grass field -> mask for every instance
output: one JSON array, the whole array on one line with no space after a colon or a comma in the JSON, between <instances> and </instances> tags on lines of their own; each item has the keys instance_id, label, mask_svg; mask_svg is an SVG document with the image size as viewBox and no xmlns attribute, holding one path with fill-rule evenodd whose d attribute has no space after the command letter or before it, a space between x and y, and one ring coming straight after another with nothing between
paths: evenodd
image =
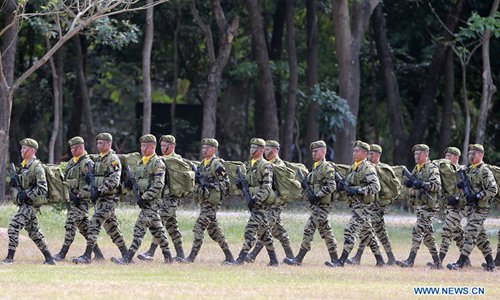
<instances>
[{"instance_id":1,"label":"grass field","mask_svg":"<svg viewBox=\"0 0 500 300\"><path fill-rule=\"evenodd\" d=\"M74 265L68 260L55 266L42 266L43 256L23 230L14 265L0 265L0 299L37 299L86 298L131 299L178 298L184 299L203 298L218 298L245 299L262 298L339 299L424 298L414 295L414 287L483 287L486 298L496 299L500 298L500 272L491 273L483 271L479 264L484 261L478 250L474 250L471 258L474 267L460 272L428 270L424 264L431 259L427 250L423 244L416 259L416 267L411 269L392 267L376 268L373 256L369 250L365 251L361 266L350 266L340 269L330 269L323 265L328 255L323 241L316 235L312 251L308 253L301 268L282 264L278 267L267 267L268 255L262 251L255 264L240 266L224 266L220 264L224 257L222 252L208 236L194 264L179 264L165 265L161 263L161 254L158 250L155 262L147 263L136 260L136 264L125 266L115 265L109 261L87 265ZM410 247L412 226L415 219L412 215L389 216L387 222L395 254L398 259L406 258ZM58 214L45 207L40 216L41 226L53 254L57 253L63 243L65 212ZM219 219L234 255L238 254L242 244L243 228L248 217L248 212L220 212ZM294 251L298 252L307 215L303 210L284 214L285 226L289 232ZM198 213L196 210L180 210L179 216L184 242L185 252L189 253L193 237L191 230ZM4 257L7 251L8 238L5 231L16 209L14 206L0 206L0 259ZM133 225L138 214L138 209L125 207L118 210L118 216L128 246L131 242ZM343 242L343 227L350 217L345 214L336 214L331 217L335 235L341 250ZM106 257L116 256L120 253L103 231L99 242ZM497 246L497 232L500 227L500 218L487 220L488 235L495 251ZM78 235L68 254L68 258L79 256L85 249L85 240ZM459 254L453 244L445 263L455 261ZM146 249L152 239L148 233L142 247ZM285 256L279 244L277 249L280 260ZM439 242L440 225L435 225Z\"/></svg>"}]
</instances>

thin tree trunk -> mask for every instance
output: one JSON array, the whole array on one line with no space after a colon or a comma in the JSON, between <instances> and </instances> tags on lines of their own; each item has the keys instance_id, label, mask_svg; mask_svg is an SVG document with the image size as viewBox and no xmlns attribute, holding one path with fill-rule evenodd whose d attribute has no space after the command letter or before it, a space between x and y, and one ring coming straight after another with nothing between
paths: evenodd
<instances>
[{"instance_id":1,"label":"thin tree trunk","mask_svg":"<svg viewBox=\"0 0 500 300\"><path fill-rule=\"evenodd\" d=\"M54 57L49 58L49 62L53 79L53 99L54 107L53 112L54 116L52 133L49 144L49 157L48 159L49 163L54 163L54 157L56 145L56 141L59 134L59 128L60 118L61 114L60 109L62 98L59 81L62 80L59 75L56 65L54 61ZM48 36L46 39L47 50L51 48L51 46ZM59 49L54 56L61 56L63 50Z\"/></svg>"},{"instance_id":2,"label":"thin tree trunk","mask_svg":"<svg viewBox=\"0 0 500 300\"><path fill-rule=\"evenodd\" d=\"M454 94L455 85L454 62L454 51L449 51L445 67L444 80L444 90L442 110L441 119L441 124L439 140L439 154L444 153L446 147L451 146L449 145L451 138L451 129L453 112Z\"/></svg>"},{"instance_id":3,"label":"thin tree trunk","mask_svg":"<svg viewBox=\"0 0 500 300\"><path fill-rule=\"evenodd\" d=\"M469 102L467 92L466 80L467 74L466 75L467 69L467 64L461 61L461 66L462 72L461 76L462 80L461 85L462 83L462 93L464 109L465 119L465 126L463 146L462 155L462 164L468 164L468 159L467 155L468 153L468 146L470 142L471 120L470 110L469 106Z\"/></svg>"},{"instance_id":4,"label":"thin tree trunk","mask_svg":"<svg viewBox=\"0 0 500 300\"><path fill-rule=\"evenodd\" d=\"M54 159L55 163L59 163L61 160L63 154L63 150L66 144L64 140L63 116L64 100L64 85L66 80L64 70L64 57L65 51L59 50L55 57L56 65L56 70L59 79L58 83L58 87L60 96L59 107L59 112L58 133L56 141L56 146L54 150Z\"/></svg>"},{"instance_id":5,"label":"thin tree trunk","mask_svg":"<svg viewBox=\"0 0 500 300\"><path fill-rule=\"evenodd\" d=\"M143 112L142 135L149 134L151 130L152 105L151 92L152 94L151 77L151 56L154 33L154 22L153 18L154 12L154 8L155 7L151 6L146 9L146 24L144 45L142 54L143 72ZM147 5L151 5L153 2L153 0L147 0Z\"/></svg>"},{"instance_id":6,"label":"thin tree trunk","mask_svg":"<svg viewBox=\"0 0 500 300\"><path fill-rule=\"evenodd\" d=\"M491 30L485 30L483 35L482 56L483 73L482 74L482 94L481 101L480 112L477 124L476 137L476 142L482 144L485 142L485 135L488 111L493 96L496 91L496 87L493 82L491 73L490 54L490 46ZM498 9L499 4L500 0L495 0L492 6L490 13L490 17L494 16Z\"/></svg>"},{"instance_id":7,"label":"thin tree trunk","mask_svg":"<svg viewBox=\"0 0 500 300\"><path fill-rule=\"evenodd\" d=\"M255 52L256 61L259 69L259 83L261 96L256 99L260 104L263 110L256 112L256 116L260 116L260 122L266 125L264 131L260 132L256 132L256 135L268 139L279 140L279 132L276 101L275 99L273 78L271 73L268 52L266 47L266 43L263 26L263 20L260 7L257 0L247 0L246 5L249 13L252 32L252 39L254 44L253 48Z\"/></svg>"},{"instance_id":8,"label":"thin tree trunk","mask_svg":"<svg viewBox=\"0 0 500 300\"><path fill-rule=\"evenodd\" d=\"M173 84L174 90L173 101L171 107L170 113L171 131L172 135L176 136L176 107L178 94L179 66L179 43L178 39L180 26L181 17L180 10L180 3L176 2L176 12L175 16L176 20L176 24L174 32L173 44L174 56L173 61L174 69L174 73Z\"/></svg>"},{"instance_id":9,"label":"thin tree trunk","mask_svg":"<svg viewBox=\"0 0 500 300\"><path fill-rule=\"evenodd\" d=\"M286 111L285 124L283 134L283 146L282 155L285 160L290 161L292 157L292 146L294 133L294 129L296 106L296 97L298 78L298 72L296 47L295 36L295 31L293 15L295 6L294 5L294 0L286 0L286 17L287 39L288 60L290 73L287 108Z\"/></svg>"}]
</instances>

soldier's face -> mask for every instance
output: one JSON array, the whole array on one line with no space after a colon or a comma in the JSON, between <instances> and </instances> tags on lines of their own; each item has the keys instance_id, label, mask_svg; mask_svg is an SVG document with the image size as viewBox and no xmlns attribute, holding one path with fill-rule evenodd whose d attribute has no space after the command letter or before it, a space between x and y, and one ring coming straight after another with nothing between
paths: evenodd
<instances>
[{"instance_id":1,"label":"soldier's face","mask_svg":"<svg viewBox=\"0 0 500 300\"><path fill-rule=\"evenodd\" d=\"M414 152L414 157L416 165L417 164L422 164L426 162L428 158L429 154L429 153L425 151L418 150Z\"/></svg>"},{"instance_id":2,"label":"soldier's face","mask_svg":"<svg viewBox=\"0 0 500 300\"><path fill-rule=\"evenodd\" d=\"M357 162L363 160L367 157L368 153L369 152L359 147L355 147L354 146L352 156L353 154L353 160Z\"/></svg>"},{"instance_id":3,"label":"soldier's face","mask_svg":"<svg viewBox=\"0 0 500 300\"><path fill-rule=\"evenodd\" d=\"M264 154L264 147L263 147L256 145L252 145L254 144L250 145L250 149L249 152L251 157L253 158L261 156Z\"/></svg>"},{"instance_id":4,"label":"soldier's face","mask_svg":"<svg viewBox=\"0 0 500 300\"><path fill-rule=\"evenodd\" d=\"M468 156L470 163L475 164L477 164L481 162L483 158L484 154L482 152L478 151L470 151L468 154Z\"/></svg>"},{"instance_id":5,"label":"soldier's face","mask_svg":"<svg viewBox=\"0 0 500 300\"><path fill-rule=\"evenodd\" d=\"M371 151L368 154L367 159L371 162L375 164L379 163L380 161L381 154L379 152L375 152Z\"/></svg>"},{"instance_id":6,"label":"soldier's face","mask_svg":"<svg viewBox=\"0 0 500 300\"><path fill-rule=\"evenodd\" d=\"M22 158L28 160L30 159L35 155L36 151L34 148L27 146L23 145L21 148L21 154Z\"/></svg>"},{"instance_id":7,"label":"soldier's face","mask_svg":"<svg viewBox=\"0 0 500 300\"><path fill-rule=\"evenodd\" d=\"M457 164L458 164L459 158L459 156L451 153L446 153L445 156L445 158L451 161L452 163Z\"/></svg>"},{"instance_id":8,"label":"soldier's face","mask_svg":"<svg viewBox=\"0 0 500 300\"><path fill-rule=\"evenodd\" d=\"M141 154L144 156L150 156L154 154L156 146L156 144L152 143L141 143Z\"/></svg>"},{"instance_id":9,"label":"soldier's face","mask_svg":"<svg viewBox=\"0 0 500 300\"><path fill-rule=\"evenodd\" d=\"M161 150L163 155L168 155L174 152L175 148L175 145L171 143L162 141L161 144Z\"/></svg>"},{"instance_id":10,"label":"soldier's face","mask_svg":"<svg viewBox=\"0 0 500 300\"><path fill-rule=\"evenodd\" d=\"M100 153L109 151L111 148L111 141L99 140L97 140L97 149Z\"/></svg>"},{"instance_id":11,"label":"soldier's face","mask_svg":"<svg viewBox=\"0 0 500 300\"><path fill-rule=\"evenodd\" d=\"M271 160L275 158L277 154L278 150L277 148L271 147L265 147L264 153L265 157L267 160Z\"/></svg>"},{"instance_id":12,"label":"soldier's face","mask_svg":"<svg viewBox=\"0 0 500 300\"><path fill-rule=\"evenodd\" d=\"M202 156L205 158L209 158L215 155L216 149L215 147L208 145L202 145L201 150Z\"/></svg>"},{"instance_id":13,"label":"soldier's face","mask_svg":"<svg viewBox=\"0 0 500 300\"><path fill-rule=\"evenodd\" d=\"M82 144L77 144L72 146L71 147L71 152L73 156L74 157L78 157L82 155L84 153L85 149L84 145Z\"/></svg>"},{"instance_id":14,"label":"soldier's face","mask_svg":"<svg viewBox=\"0 0 500 300\"><path fill-rule=\"evenodd\" d=\"M316 148L312 150L312 158L314 162L320 161L321 160L325 158L326 152L326 147L319 147L321 148Z\"/></svg>"}]
</instances>

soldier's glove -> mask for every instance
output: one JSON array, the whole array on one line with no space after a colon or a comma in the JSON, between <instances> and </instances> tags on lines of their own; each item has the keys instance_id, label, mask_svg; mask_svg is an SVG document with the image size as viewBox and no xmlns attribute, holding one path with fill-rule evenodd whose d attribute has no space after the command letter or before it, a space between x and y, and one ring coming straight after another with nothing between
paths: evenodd
<instances>
[{"instance_id":1,"label":"soldier's glove","mask_svg":"<svg viewBox=\"0 0 500 300\"><path fill-rule=\"evenodd\" d=\"M347 195L349 196L353 196L359 193L359 188L348 187L346 190Z\"/></svg>"},{"instance_id":2,"label":"soldier's glove","mask_svg":"<svg viewBox=\"0 0 500 300\"><path fill-rule=\"evenodd\" d=\"M124 179L123 186L126 188L130 190L134 189L133 188L133 184L131 179L126 179L125 181Z\"/></svg>"},{"instance_id":3,"label":"soldier's glove","mask_svg":"<svg viewBox=\"0 0 500 300\"><path fill-rule=\"evenodd\" d=\"M26 192L24 190L20 192L19 192L18 196L19 200L21 203L25 203L27 204L29 200L29 198Z\"/></svg>"},{"instance_id":4,"label":"soldier's glove","mask_svg":"<svg viewBox=\"0 0 500 300\"><path fill-rule=\"evenodd\" d=\"M17 188L18 186L16 182L16 180L12 180L11 178L10 183L10 187L13 188Z\"/></svg>"},{"instance_id":5,"label":"soldier's glove","mask_svg":"<svg viewBox=\"0 0 500 300\"><path fill-rule=\"evenodd\" d=\"M318 204L320 199L317 195L310 194L309 197L309 199L308 199L311 204Z\"/></svg>"},{"instance_id":6,"label":"soldier's glove","mask_svg":"<svg viewBox=\"0 0 500 300\"><path fill-rule=\"evenodd\" d=\"M72 192L69 193L70 199L73 203L76 206L80 206L81 204L80 198Z\"/></svg>"},{"instance_id":7,"label":"soldier's glove","mask_svg":"<svg viewBox=\"0 0 500 300\"><path fill-rule=\"evenodd\" d=\"M457 182L457 185L456 183L457 188L462 189L464 188L464 182L461 180Z\"/></svg>"},{"instance_id":8,"label":"soldier's glove","mask_svg":"<svg viewBox=\"0 0 500 300\"><path fill-rule=\"evenodd\" d=\"M137 204L141 209L145 208L145 203L143 199L141 198L143 197L138 197Z\"/></svg>"},{"instance_id":9,"label":"soldier's glove","mask_svg":"<svg viewBox=\"0 0 500 300\"><path fill-rule=\"evenodd\" d=\"M411 179L405 179L404 181L404 185L408 188L412 188L413 187L413 183Z\"/></svg>"},{"instance_id":10,"label":"soldier's glove","mask_svg":"<svg viewBox=\"0 0 500 300\"><path fill-rule=\"evenodd\" d=\"M421 180L417 178L415 178L412 183L413 187L417 189L419 189L423 187L424 186L424 182Z\"/></svg>"},{"instance_id":11,"label":"soldier's glove","mask_svg":"<svg viewBox=\"0 0 500 300\"><path fill-rule=\"evenodd\" d=\"M448 195L447 200L448 205L455 207L458 206L459 202L459 197L457 196L449 196Z\"/></svg>"},{"instance_id":12,"label":"soldier's glove","mask_svg":"<svg viewBox=\"0 0 500 300\"><path fill-rule=\"evenodd\" d=\"M90 198L91 198L92 203L96 203L101 193L99 190L95 189L91 194Z\"/></svg>"},{"instance_id":13,"label":"soldier's glove","mask_svg":"<svg viewBox=\"0 0 500 300\"><path fill-rule=\"evenodd\" d=\"M236 187L241 190L243 189L243 184L241 180L238 180L236 183Z\"/></svg>"},{"instance_id":14,"label":"soldier's glove","mask_svg":"<svg viewBox=\"0 0 500 300\"><path fill-rule=\"evenodd\" d=\"M473 206L474 206L478 203L476 203L477 200L476 195L478 194L469 194L467 195L466 196L466 200L468 205Z\"/></svg>"}]
</instances>

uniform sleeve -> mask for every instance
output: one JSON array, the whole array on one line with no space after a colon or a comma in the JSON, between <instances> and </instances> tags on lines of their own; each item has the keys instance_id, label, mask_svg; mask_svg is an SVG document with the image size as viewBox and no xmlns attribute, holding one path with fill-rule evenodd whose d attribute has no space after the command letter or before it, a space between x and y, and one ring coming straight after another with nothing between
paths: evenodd
<instances>
[{"instance_id":1,"label":"uniform sleeve","mask_svg":"<svg viewBox=\"0 0 500 300\"><path fill-rule=\"evenodd\" d=\"M321 188L317 195L317 196L321 198L324 197L329 194L333 193L336 189L335 173L335 169L330 164L325 162L324 173L324 177Z\"/></svg>"},{"instance_id":2,"label":"uniform sleeve","mask_svg":"<svg viewBox=\"0 0 500 300\"><path fill-rule=\"evenodd\" d=\"M149 201L153 200L154 196L158 194L163 190L165 183L165 172L166 168L164 163L163 163L161 159L157 159L155 166L153 169L154 176L153 181L150 187L143 193L142 198L147 201Z\"/></svg>"},{"instance_id":3,"label":"uniform sleeve","mask_svg":"<svg viewBox=\"0 0 500 300\"><path fill-rule=\"evenodd\" d=\"M360 190L360 193L362 193L366 195L374 195L380 192L381 188L378 176L376 170L374 166L370 164L368 164L366 168L365 175L365 177L363 181L363 185Z\"/></svg>"},{"instance_id":4,"label":"uniform sleeve","mask_svg":"<svg viewBox=\"0 0 500 300\"><path fill-rule=\"evenodd\" d=\"M103 193L109 193L119 187L122 167L121 163L119 159L116 155L112 154L111 161L108 167L110 172L108 176L105 178L103 183L98 187L97 187L100 192Z\"/></svg>"},{"instance_id":5,"label":"uniform sleeve","mask_svg":"<svg viewBox=\"0 0 500 300\"><path fill-rule=\"evenodd\" d=\"M428 191L436 193L440 192L441 188L441 179L439 170L438 166L432 163L429 166L429 176L428 180L424 182L424 186Z\"/></svg>"},{"instance_id":6,"label":"uniform sleeve","mask_svg":"<svg viewBox=\"0 0 500 300\"><path fill-rule=\"evenodd\" d=\"M272 191L273 171L272 166L270 163L266 163L263 168L262 179L262 183L258 189L253 197L257 204L262 204L266 199Z\"/></svg>"},{"instance_id":7,"label":"uniform sleeve","mask_svg":"<svg viewBox=\"0 0 500 300\"><path fill-rule=\"evenodd\" d=\"M218 158L214 163L215 163L215 177L221 191L225 192L223 193L227 193L229 192L230 182L228 174L226 169L222 163Z\"/></svg>"},{"instance_id":8,"label":"uniform sleeve","mask_svg":"<svg viewBox=\"0 0 500 300\"><path fill-rule=\"evenodd\" d=\"M496 195L498 191L498 187L493 174L491 170L490 171L488 167L483 167L484 169L481 180L482 180L483 191L480 191L481 193L484 192L484 194L481 198L487 199L491 199L496 196Z\"/></svg>"},{"instance_id":9,"label":"uniform sleeve","mask_svg":"<svg viewBox=\"0 0 500 300\"><path fill-rule=\"evenodd\" d=\"M35 175L36 181L32 188L30 188L27 192L28 197L32 200L36 200L38 197L47 196L48 190L48 186L45 171L41 164L38 164L35 168Z\"/></svg>"}]
</instances>

